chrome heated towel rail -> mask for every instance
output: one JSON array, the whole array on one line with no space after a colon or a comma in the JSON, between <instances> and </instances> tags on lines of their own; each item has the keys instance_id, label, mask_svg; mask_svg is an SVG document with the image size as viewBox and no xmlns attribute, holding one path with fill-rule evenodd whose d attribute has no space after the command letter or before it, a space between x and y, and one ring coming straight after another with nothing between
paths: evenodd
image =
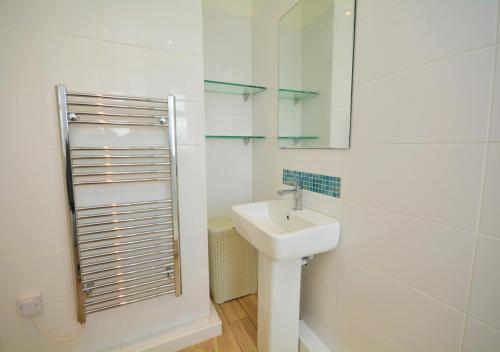
<instances>
[{"instance_id":1,"label":"chrome heated towel rail","mask_svg":"<svg viewBox=\"0 0 500 352\"><path fill-rule=\"evenodd\" d=\"M61 132L75 272L79 322L85 322L88 314L168 294L180 296L182 292L180 267L176 137L175 126L175 98L169 95L167 100L137 97L70 92L62 84L56 87Z\"/></svg>"}]
</instances>

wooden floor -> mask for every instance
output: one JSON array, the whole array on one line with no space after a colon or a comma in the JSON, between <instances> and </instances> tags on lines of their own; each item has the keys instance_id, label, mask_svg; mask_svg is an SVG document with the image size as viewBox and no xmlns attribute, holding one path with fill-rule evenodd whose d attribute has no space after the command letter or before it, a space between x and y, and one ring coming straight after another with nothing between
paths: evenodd
<instances>
[{"instance_id":1,"label":"wooden floor","mask_svg":"<svg viewBox=\"0 0 500 352\"><path fill-rule=\"evenodd\" d=\"M257 352L257 295L253 294L241 298L226 302L220 305L214 305L222 322L222 335L181 350L180 352Z\"/></svg>"}]
</instances>

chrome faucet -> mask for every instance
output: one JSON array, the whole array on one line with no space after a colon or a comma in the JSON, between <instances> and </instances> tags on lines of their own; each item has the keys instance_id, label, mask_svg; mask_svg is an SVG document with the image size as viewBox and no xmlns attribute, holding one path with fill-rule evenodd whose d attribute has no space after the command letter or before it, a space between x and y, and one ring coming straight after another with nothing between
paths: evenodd
<instances>
[{"instance_id":1,"label":"chrome faucet","mask_svg":"<svg viewBox=\"0 0 500 352\"><path fill-rule=\"evenodd\" d=\"M286 194L293 193L294 197L294 205L293 210L302 210L302 205L303 191L301 186L298 182L294 181L293 181L289 184L294 188L292 189L279 190L277 193L282 196Z\"/></svg>"}]
</instances>

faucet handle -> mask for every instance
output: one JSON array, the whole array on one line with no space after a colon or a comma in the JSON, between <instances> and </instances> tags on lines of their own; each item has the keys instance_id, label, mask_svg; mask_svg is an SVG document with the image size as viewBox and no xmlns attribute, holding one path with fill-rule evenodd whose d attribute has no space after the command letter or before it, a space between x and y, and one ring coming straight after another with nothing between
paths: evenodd
<instances>
[{"instance_id":1,"label":"faucet handle","mask_svg":"<svg viewBox=\"0 0 500 352\"><path fill-rule=\"evenodd\" d=\"M297 181L291 181L287 183L289 184L289 185L294 187L296 189L302 189L302 188L301 184Z\"/></svg>"}]
</instances>

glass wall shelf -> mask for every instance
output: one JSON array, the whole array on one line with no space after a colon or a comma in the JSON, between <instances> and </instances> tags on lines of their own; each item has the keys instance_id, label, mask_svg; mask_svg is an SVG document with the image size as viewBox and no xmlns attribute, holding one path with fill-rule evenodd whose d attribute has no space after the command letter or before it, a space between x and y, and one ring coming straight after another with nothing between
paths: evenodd
<instances>
[{"instance_id":1,"label":"glass wall shelf","mask_svg":"<svg viewBox=\"0 0 500 352\"><path fill-rule=\"evenodd\" d=\"M290 89L280 88L279 91L279 98L282 99L288 99L293 100L295 104L298 104L301 100L317 96L320 92L310 91L306 91Z\"/></svg>"},{"instance_id":2,"label":"glass wall shelf","mask_svg":"<svg viewBox=\"0 0 500 352\"><path fill-rule=\"evenodd\" d=\"M266 87L247 84L234 83L230 82L217 81L213 80L204 80L205 87L205 91L208 92L236 95L242 95L244 100L247 101L249 97L261 92L267 89Z\"/></svg>"},{"instance_id":3,"label":"glass wall shelf","mask_svg":"<svg viewBox=\"0 0 500 352\"><path fill-rule=\"evenodd\" d=\"M279 136L278 139L319 139L319 137L317 136Z\"/></svg>"},{"instance_id":4,"label":"glass wall shelf","mask_svg":"<svg viewBox=\"0 0 500 352\"><path fill-rule=\"evenodd\" d=\"M242 135L206 135L205 137L208 139L243 139L245 145L248 144L251 139L264 139L265 137L266 136L262 136Z\"/></svg>"}]
</instances>

